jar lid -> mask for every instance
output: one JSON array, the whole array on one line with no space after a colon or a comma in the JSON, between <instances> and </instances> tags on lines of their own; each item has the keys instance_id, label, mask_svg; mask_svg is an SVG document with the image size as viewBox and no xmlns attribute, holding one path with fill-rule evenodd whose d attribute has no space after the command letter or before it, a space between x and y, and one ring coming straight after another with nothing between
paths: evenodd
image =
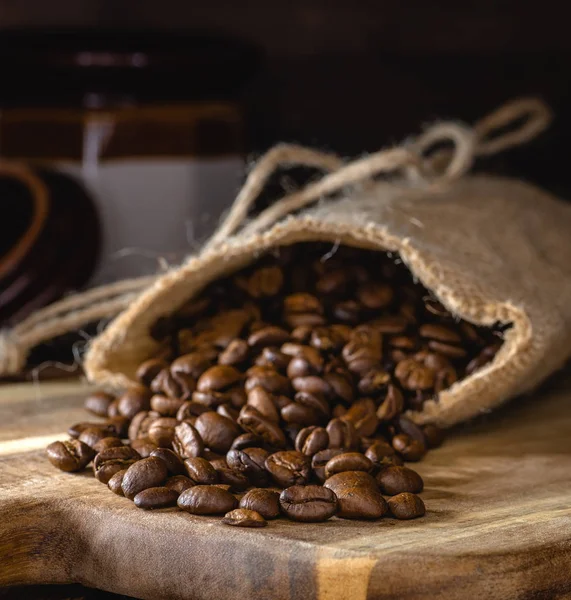
<instances>
[{"instance_id":1,"label":"jar lid","mask_svg":"<svg viewBox=\"0 0 571 600\"><path fill-rule=\"evenodd\" d=\"M0 106L88 106L95 108L124 103L230 99L236 95L242 86L259 67L261 54L252 44L234 39L197 35L190 33L138 32L115 30L74 30L54 31L8 30L0 33Z\"/></svg>"}]
</instances>

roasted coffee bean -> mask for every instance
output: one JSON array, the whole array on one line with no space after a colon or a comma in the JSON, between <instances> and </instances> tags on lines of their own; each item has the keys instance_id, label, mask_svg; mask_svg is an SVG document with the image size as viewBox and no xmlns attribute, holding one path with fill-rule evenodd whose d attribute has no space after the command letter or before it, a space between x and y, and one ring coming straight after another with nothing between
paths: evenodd
<instances>
[{"instance_id":1,"label":"roasted coffee bean","mask_svg":"<svg viewBox=\"0 0 571 600\"><path fill-rule=\"evenodd\" d=\"M235 492L240 492L246 490L250 485L248 478L243 474L226 467L220 467L216 469L220 483L229 486L230 491Z\"/></svg>"},{"instance_id":2,"label":"roasted coffee bean","mask_svg":"<svg viewBox=\"0 0 571 600\"><path fill-rule=\"evenodd\" d=\"M211 485L219 482L219 477L217 472L211 464L206 459L198 457L194 457L185 459L184 464L188 477L197 484L204 485Z\"/></svg>"},{"instance_id":3,"label":"roasted coffee bean","mask_svg":"<svg viewBox=\"0 0 571 600\"><path fill-rule=\"evenodd\" d=\"M311 459L301 452L293 451L281 451L270 455L265 462L265 467L276 483L282 487L289 487L295 485L305 485L309 481L311 469Z\"/></svg>"},{"instance_id":4,"label":"roasted coffee bean","mask_svg":"<svg viewBox=\"0 0 571 600\"><path fill-rule=\"evenodd\" d=\"M261 354L256 358L255 363L258 366L272 368L282 374L287 368L291 357L283 353L280 349L272 347L267 347L263 349Z\"/></svg>"},{"instance_id":5,"label":"roasted coffee bean","mask_svg":"<svg viewBox=\"0 0 571 600\"><path fill-rule=\"evenodd\" d=\"M150 401L151 395L148 389L140 386L128 388L118 399L118 413L131 421L139 412L150 410Z\"/></svg>"},{"instance_id":6,"label":"roasted coffee bean","mask_svg":"<svg viewBox=\"0 0 571 600\"><path fill-rule=\"evenodd\" d=\"M225 454L230 449L235 438L239 436L241 432L240 428L234 421L215 412L205 412L196 419L195 427L203 441L205 446L216 452Z\"/></svg>"},{"instance_id":7,"label":"roasted coffee bean","mask_svg":"<svg viewBox=\"0 0 571 600\"><path fill-rule=\"evenodd\" d=\"M235 438L231 446L231 449L240 450L247 448L255 447L259 447L264 444L262 438L252 433L244 433Z\"/></svg>"},{"instance_id":8,"label":"roasted coffee bean","mask_svg":"<svg viewBox=\"0 0 571 600\"><path fill-rule=\"evenodd\" d=\"M303 392L317 396L321 396L326 398L332 396L333 392L332 388L324 378L310 375L311 376L297 377L291 381L292 385L296 392Z\"/></svg>"},{"instance_id":9,"label":"roasted coffee bean","mask_svg":"<svg viewBox=\"0 0 571 600\"><path fill-rule=\"evenodd\" d=\"M384 422L392 421L396 417L404 410L404 399L402 394L396 386L392 385L388 385L386 396L381 404L378 408L376 413L379 421Z\"/></svg>"},{"instance_id":10,"label":"roasted coffee bean","mask_svg":"<svg viewBox=\"0 0 571 600\"><path fill-rule=\"evenodd\" d=\"M373 463L363 454L356 452L346 452L333 457L325 464L325 477L328 478L338 473L348 471L359 471L370 472L373 467Z\"/></svg>"},{"instance_id":11,"label":"roasted coffee bean","mask_svg":"<svg viewBox=\"0 0 571 600\"><path fill-rule=\"evenodd\" d=\"M160 417L152 422L148 431L148 436L150 440L158 446L168 448L172 446L175 435L175 429L178 423L176 419L171 417Z\"/></svg>"},{"instance_id":12,"label":"roasted coffee bean","mask_svg":"<svg viewBox=\"0 0 571 600\"><path fill-rule=\"evenodd\" d=\"M93 426L83 430L77 439L82 442L86 444L92 448L95 448L95 445L100 441L105 438L110 437L108 428L102 427L97 427Z\"/></svg>"},{"instance_id":13,"label":"roasted coffee bean","mask_svg":"<svg viewBox=\"0 0 571 600\"><path fill-rule=\"evenodd\" d=\"M150 453L150 456L161 459L165 464L170 475L184 475L186 472L184 463L175 452L167 448L157 448Z\"/></svg>"},{"instance_id":14,"label":"roasted coffee bean","mask_svg":"<svg viewBox=\"0 0 571 600\"><path fill-rule=\"evenodd\" d=\"M99 417L108 417L108 410L110 405L115 399L113 395L101 391L93 392L93 393L86 397L84 406L87 411Z\"/></svg>"},{"instance_id":15,"label":"roasted coffee bean","mask_svg":"<svg viewBox=\"0 0 571 600\"><path fill-rule=\"evenodd\" d=\"M94 476L102 483L107 484L110 478L117 472L124 469L128 469L132 465L141 459L140 455L133 449L127 446L109 448L98 453L93 461Z\"/></svg>"},{"instance_id":16,"label":"roasted coffee bean","mask_svg":"<svg viewBox=\"0 0 571 600\"><path fill-rule=\"evenodd\" d=\"M247 359L249 351L248 343L244 340L240 339L233 339L224 351L219 354L218 358L218 362L220 365L233 366L242 364Z\"/></svg>"},{"instance_id":17,"label":"roasted coffee bean","mask_svg":"<svg viewBox=\"0 0 571 600\"><path fill-rule=\"evenodd\" d=\"M407 319L401 316L382 316L375 319L369 324L380 334L394 335L404 333L408 327L408 323Z\"/></svg>"},{"instance_id":18,"label":"roasted coffee bean","mask_svg":"<svg viewBox=\"0 0 571 600\"><path fill-rule=\"evenodd\" d=\"M224 524L241 527L263 527L267 525L267 521L258 512L251 510L242 508L238 508L226 514L222 520Z\"/></svg>"},{"instance_id":19,"label":"roasted coffee bean","mask_svg":"<svg viewBox=\"0 0 571 600\"><path fill-rule=\"evenodd\" d=\"M228 452L226 458L229 468L245 475L254 485L261 486L266 486L269 482L269 474L265 468L265 462L269 455L267 451L261 448L246 448L242 450L237 450L233 449Z\"/></svg>"},{"instance_id":20,"label":"roasted coffee bean","mask_svg":"<svg viewBox=\"0 0 571 600\"><path fill-rule=\"evenodd\" d=\"M91 447L79 440L71 440L67 441L57 441L48 445L46 450L49 461L60 470L68 472L75 472L84 469L87 465L95 456L95 452Z\"/></svg>"},{"instance_id":21,"label":"roasted coffee bean","mask_svg":"<svg viewBox=\"0 0 571 600\"><path fill-rule=\"evenodd\" d=\"M230 404L226 403L221 405L217 407L216 412L217 414L226 418L232 421L232 422L236 422L238 418L239 414L239 410L235 408Z\"/></svg>"},{"instance_id":22,"label":"roasted coffee bean","mask_svg":"<svg viewBox=\"0 0 571 600\"><path fill-rule=\"evenodd\" d=\"M384 494L392 496L403 492L418 493L422 491L424 483L419 474L409 468L402 466L388 466L381 469L376 478L382 492Z\"/></svg>"},{"instance_id":23,"label":"roasted coffee bean","mask_svg":"<svg viewBox=\"0 0 571 600\"><path fill-rule=\"evenodd\" d=\"M119 438L113 437L105 437L96 442L93 446L93 450L98 453L108 448L115 447L123 446L123 442Z\"/></svg>"},{"instance_id":24,"label":"roasted coffee bean","mask_svg":"<svg viewBox=\"0 0 571 600\"><path fill-rule=\"evenodd\" d=\"M402 456L405 461L410 461L415 462L421 459L426 452L426 448L423 442L417 440L412 438L406 434L399 434L393 437L392 442L393 448Z\"/></svg>"},{"instance_id":25,"label":"roasted coffee bean","mask_svg":"<svg viewBox=\"0 0 571 600\"><path fill-rule=\"evenodd\" d=\"M129 419L123 416L119 415L115 417L109 417L104 425L109 431L109 437L114 435L121 438L125 438L128 434L128 430L130 423Z\"/></svg>"},{"instance_id":26,"label":"roasted coffee bean","mask_svg":"<svg viewBox=\"0 0 571 600\"><path fill-rule=\"evenodd\" d=\"M155 411L164 417L176 417L180 408L185 404L184 400L167 396L160 394L156 394L151 397L150 405L153 411Z\"/></svg>"},{"instance_id":27,"label":"roasted coffee bean","mask_svg":"<svg viewBox=\"0 0 571 600\"><path fill-rule=\"evenodd\" d=\"M385 466L392 465L402 465L403 461L396 453L393 447L386 442L382 441L376 441L365 451L365 456L375 465Z\"/></svg>"},{"instance_id":28,"label":"roasted coffee bean","mask_svg":"<svg viewBox=\"0 0 571 600\"><path fill-rule=\"evenodd\" d=\"M164 485L166 488L174 490L178 495L196 484L193 481L187 477L183 475L175 475L167 479Z\"/></svg>"},{"instance_id":29,"label":"roasted coffee bean","mask_svg":"<svg viewBox=\"0 0 571 600\"><path fill-rule=\"evenodd\" d=\"M371 398L363 398L352 404L341 419L352 423L356 431L358 436L370 436L374 434L379 424L379 420L376 414L376 406L374 402Z\"/></svg>"},{"instance_id":30,"label":"roasted coffee bean","mask_svg":"<svg viewBox=\"0 0 571 600\"><path fill-rule=\"evenodd\" d=\"M249 277L245 288L248 294L254 298L258 298L275 296L281 289L283 285L283 274L280 268L276 266L264 267L255 270Z\"/></svg>"},{"instance_id":31,"label":"roasted coffee bean","mask_svg":"<svg viewBox=\"0 0 571 600\"><path fill-rule=\"evenodd\" d=\"M224 391L242 380L242 374L234 367L227 365L218 365L210 368L203 373L198 380L197 385L197 392L203 392Z\"/></svg>"},{"instance_id":32,"label":"roasted coffee bean","mask_svg":"<svg viewBox=\"0 0 571 600\"><path fill-rule=\"evenodd\" d=\"M153 487L157 487L164 483L168 475L167 467L164 461L155 457L149 457L138 461L131 465L123 477L121 485L124 496L132 500L140 491Z\"/></svg>"},{"instance_id":33,"label":"roasted coffee bean","mask_svg":"<svg viewBox=\"0 0 571 600\"><path fill-rule=\"evenodd\" d=\"M236 508L238 504L237 499L229 492L216 486L202 485L197 485L182 492L178 497L177 504L179 508L191 514L200 515L207 515L224 514Z\"/></svg>"},{"instance_id":34,"label":"roasted coffee bean","mask_svg":"<svg viewBox=\"0 0 571 600\"><path fill-rule=\"evenodd\" d=\"M280 346L290 339L290 334L285 329L275 326L265 326L251 334L248 338L247 342L249 346L255 350L260 350L265 347L270 346Z\"/></svg>"},{"instance_id":35,"label":"roasted coffee bean","mask_svg":"<svg viewBox=\"0 0 571 600\"><path fill-rule=\"evenodd\" d=\"M122 488L122 481L124 476L128 469L124 469L119 471L118 471L111 477L107 483L109 489L114 493L120 496L124 496Z\"/></svg>"},{"instance_id":36,"label":"roasted coffee bean","mask_svg":"<svg viewBox=\"0 0 571 600\"><path fill-rule=\"evenodd\" d=\"M271 421L277 423L280 417L276 404L274 395L258 385L250 390L247 396L247 404L257 410L262 416Z\"/></svg>"},{"instance_id":37,"label":"roasted coffee bean","mask_svg":"<svg viewBox=\"0 0 571 600\"><path fill-rule=\"evenodd\" d=\"M377 396L386 390L391 380L390 374L383 369L379 368L374 368L363 376L358 383L359 392L364 395L372 395Z\"/></svg>"},{"instance_id":38,"label":"roasted coffee bean","mask_svg":"<svg viewBox=\"0 0 571 600\"><path fill-rule=\"evenodd\" d=\"M443 343L435 340L430 340L428 343L428 347L435 352L436 352L453 359L463 358L467 354L465 349L461 347Z\"/></svg>"},{"instance_id":39,"label":"roasted coffee bean","mask_svg":"<svg viewBox=\"0 0 571 600\"><path fill-rule=\"evenodd\" d=\"M289 315L295 314L316 313L320 314L323 313L323 307L318 298L308 293L297 293L287 296L284 300L283 306L284 308L284 312Z\"/></svg>"},{"instance_id":40,"label":"roasted coffee bean","mask_svg":"<svg viewBox=\"0 0 571 600\"><path fill-rule=\"evenodd\" d=\"M114 399L110 404L108 408L107 415L107 417L111 418L115 417L120 416L120 414L118 408L118 399Z\"/></svg>"},{"instance_id":41,"label":"roasted coffee bean","mask_svg":"<svg viewBox=\"0 0 571 600\"><path fill-rule=\"evenodd\" d=\"M129 440L134 440L140 438L147 437L149 429L152 423L159 417L158 413L151 413L147 411L143 411L135 415L128 428L128 436Z\"/></svg>"},{"instance_id":42,"label":"roasted coffee bean","mask_svg":"<svg viewBox=\"0 0 571 600\"><path fill-rule=\"evenodd\" d=\"M207 350L203 349L181 356L172 362L170 369L171 373L176 374L181 373L191 376L194 380L198 380L203 373L212 365L217 356L217 351L212 348Z\"/></svg>"},{"instance_id":43,"label":"roasted coffee bean","mask_svg":"<svg viewBox=\"0 0 571 600\"><path fill-rule=\"evenodd\" d=\"M422 337L445 343L451 343L453 344L461 342L461 337L457 332L445 326L433 324L426 324L419 327L419 333Z\"/></svg>"},{"instance_id":44,"label":"roasted coffee bean","mask_svg":"<svg viewBox=\"0 0 571 600\"><path fill-rule=\"evenodd\" d=\"M245 406L241 411L238 420L238 424L242 426L245 430L258 436L269 446L280 448L285 447L286 443L286 439L284 433L277 424L271 421L266 418L254 408L250 406Z\"/></svg>"},{"instance_id":45,"label":"roasted coffee bean","mask_svg":"<svg viewBox=\"0 0 571 600\"><path fill-rule=\"evenodd\" d=\"M254 388L258 386L274 394L288 394L291 388L289 379L271 367L261 367L256 365L248 369L245 387L246 392L250 392Z\"/></svg>"},{"instance_id":46,"label":"roasted coffee bean","mask_svg":"<svg viewBox=\"0 0 571 600\"><path fill-rule=\"evenodd\" d=\"M187 421L183 421L174 428L174 438L172 444L174 451L182 458L198 457L204 452L204 443L196 428Z\"/></svg>"},{"instance_id":47,"label":"roasted coffee bean","mask_svg":"<svg viewBox=\"0 0 571 600\"><path fill-rule=\"evenodd\" d=\"M146 458L150 456L152 452L159 447L147 438L140 438L130 442L131 448L135 450L142 458Z\"/></svg>"},{"instance_id":48,"label":"roasted coffee bean","mask_svg":"<svg viewBox=\"0 0 571 600\"><path fill-rule=\"evenodd\" d=\"M414 359L408 358L398 363L395 369L395 375L399 380L402 386L409 390L423 390L431 388L434 384L435 376L433 371Z\"/></svg>"},{"instance_id":49,"label":"roasted coffee bean","mask_svg":"<svg viewBox=\"0 0 571 600\"><path fill-rule=\"evenodd\" d=\"M280 514L279 493L272 490L256 488L248 491L241 499L239 503L240 508L256 511L266 520L278 518Z\"/></svg>"},{"instance_id":50,"label":"roasted coffee bean","mask_svg":"<svg viewBox=\"0 0 571 600\"><path fill-rule=\"evenodd\" d=\"M337 516L350 519L377 519L383 516L387 511L387 504L374 482L368 483L354 472L345 472L337 475L337 481L332 478L325 481L324 487L333 490L336 495L338 502L338 511ZM338 481L342 475L342 481Z\"/></svg>"},{"instance_id":51,"label":"roasted coffee bean","mask_svg":"<svg viewBox=\"0 0 571 600\"><path fill-rule=\"evenodd\" d=\"M329 436L329 448L341 448L345 450L356 450L359 445L359 437L354 427L350 422L339 418L335 418L328 423L326 429Z\"/></svg>"},{"instance_id":52,"label":"roasted coffee bean","mask_svg":"<svg viewBox=\"0 0 571 600\"><path fill-rule=\"evenodd\" d=\"M424 445L426 441L423 430L421 427L408 418L401 414L398 417L396 421L396 427L399 432L407 435L411 438L419 442Z\"/></svg>"},{"instance_id":53,"label":"roasted coffee bean","mask_svg":"<svg viewBox=\"0 0 571 600\"><path fill-rule=\"evenodd\" d=\"M326 480L325 471L325 467L328 461L335 456L344 453L344 450L340 448L328 448L323 450L316 453L312 458L312 469L314 473L318 480L322 482Z\"/></svg>"},{"instance_id":54,"label":"roasted coffee bean","mask_svg":"<svg viewBox=\"0 0 571 600\"><path fill-rule=\"evenodd\" d=\"M390 497L387 502L391 513L396 519L406 520L424 516L426 511L424 503L420 497L413 493L405 492Z\"/></svg>"},{"instance_id":55,"label":"roasted coffee bean","mask_svg":"<svg viewBox=\"0 0 571 600\"><path fill-rule=\"evenodd\" d=\"M281 417L287 424L303 427L323 420L323 415L313 407L301 404L296 402L292 402L285 406L280 410Z\"/></svg>"},{"instance_id":56,"label":"roasted coffee bean","mask_svg":"<svg viewBox=\"0 0 571 600\"><path fill-rule=\"evenodd\" d=\"M153 487L142 490L134 497L134 502L137 507L142 509L151 510L172 507L176 506L179 495L175 490L163 486L161 487Z\"/></svg>"},{"instance_id":57,"label":"roasted coffee bean","mask_svg":"<svg viewBox=\"0 0 571 600\"><path fill-rule=\"evenodd\" d=\"M333 372L324 374L324 378L332 392L331 393L333 397L341 400L348 404L353 401L355 394L351 376L348 372L344 374L339 372Z\"/></svg>"},{"instance_id":58,"label":"roasted coffee bean","mask_svg":"<svg viewBox=\"0 0 571 600\"><path fill-rule=\"evenodd\" d=\"M197 417L202 413L207 412L211 410L211 408L203 404L198 403L190 401L187 401L182 404L177 412L176 417L177 421L184 421L190 418Z\"/></svg>"},{"instance_id":59,"label":"roasted coffee bean","mask_svg":"<svg viewBox=\"0 0 571 600\"><path fill-rule=\"evenodd\" d=\"M391 304L394 296L394 292L393 288L385 284L374 282L370 282L360 286L357 290L357 297L360 303L367 309L376 310L385 308Z\"/></svg>"},{"instance_id":60,"label":"roasted coffee bean","mask_svg":"<svg viewBox=\"0 0 571 600\"><path fill-rule=\"evenodd\" d=\"M79 422L69 427L67 431L68 435L72 438L77 439L83 431L89 428L96 427L105 427L104 423L90 422ZM108 436L113 436L114 434L112 428L108 428Z\"/></svg>"},{"instance_id":61,"label":"roasted coffee bean","mask_svg":"<svg viewBox=\"0 0 571 600\"><path fill-rule=\"evenodd\" d=\"M295 485L282 491L279 498L281 508L284 514L289 518L295 521L306 522L321 522L330 518L335 515L338 509L338 505L336 495L329 489L321 486L311 485L305 486Z\"/></svg>"},{"instance_id":62,"label":"roasted coffee bean","mask_svg":"<svg viewBox=\"0 0 571 600\"><path fill-rule=\"evenodd\" d=\"M327 448L329 444L329 436L325 428L316 426L310 426L301 430L297 436L295 442L295 447L297 451L309 456L312 456L318 452Z\"/></svg>"},{"instance_id":63,"label":"roasted coffee bean","mask_svg":"<svg viewBox=\"0 0 571 600\"><path fill-rule=\"evenodd\" d=\"M178 371L173 372L170 368L164 368L154 379L150 386L152 391L158 394L181 400L188 400L191 396L196 386L196 382L193 377L185 373Z\"/></svg>"},{"instance_id":64,"label":"roasted coffee bean","mask_svg":"<svg viewBox=\"0 0 571 600\"><path fill-rule=\"evenodd\" d=\"M163 369L168 368L168 364L164 360L160 359L152 358L140 364L137 370L136 376L140 383L149 388L152 382L155 378Z\"/></svg>"},{"instance_id":65,"label":"roasted coffee bean","mask_svg":"<svg viewBox=\"0 0 571 600\"><path fill-rule=\"evenodd\" d=\"M425 438L426 444L428 448L436 448L440 446L444 440L445 436L445 432L441 429L433 425L426 425L423 429L423 433Z\"/></svg>"}]
</instances>

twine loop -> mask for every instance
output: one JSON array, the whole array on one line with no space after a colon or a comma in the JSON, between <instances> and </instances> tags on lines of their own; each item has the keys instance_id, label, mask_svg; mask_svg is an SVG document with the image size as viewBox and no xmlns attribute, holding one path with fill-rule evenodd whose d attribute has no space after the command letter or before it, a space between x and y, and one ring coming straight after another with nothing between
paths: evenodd
<instances>
[{"instance_id":1,"label":"twine loop","mask_svg":"<svg viewBox=\"0 0 571 600\"><path fill-rule=\"evenodd\" d=\"M430 127L418 138L400 146L382 150L346 163L337 155L295 145L279 144L262 156L251 171L227 215L202 251L207 252L217 248L238 231L247 235L265 230L281 219L320 199L351 186L369 184L378 175L396 175L405 179L432 184L456 180L468 172L478 156L490 155L524 143L535 137L548 126L552 118L551 110L537 98L522 98L509 103L479 121L472 127L456 122L441 122ZM114 317L124 309L144 290L155 282L158 276L147 276L117 282L70 296L38 311L20 323L10 331L0 331L0 376L18 373L22 370L30 350L38 344L101 319ZM279 199L246 224L248 213L269 179L278 169L297 165L316 168L326 173L321 179Z\"/></svg>"}]
</instances>

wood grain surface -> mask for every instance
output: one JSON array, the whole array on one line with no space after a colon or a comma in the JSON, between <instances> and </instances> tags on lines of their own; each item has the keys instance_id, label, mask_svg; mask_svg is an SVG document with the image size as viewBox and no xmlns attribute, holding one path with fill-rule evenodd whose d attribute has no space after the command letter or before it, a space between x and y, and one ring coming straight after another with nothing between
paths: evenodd
<instances>
[{"instance_id":1,"label":"wood grain surface","mask_svg":"<svg viewBox=\"0 0 571 600\"><path fill-rule=\"evenodd\" d=\"M77 475L58 473L45 459L43 448L53 439L62 438L66 425L85 418L76 385L43 384L39 391L26 385L0 387L0 585L77 583L144 599L240 600L339 600L444 598L449 599L571 598L571 378L556 381L547 389L455 432L442 448L431 452L417 468L427 482L424 497L428 510L426 518L405 523L389 519L371 523L334 519L324 524L299 524L279 519L260 531L225 527L217 518L196 517L171 509L150 513L139 510L130 501L113 495L88 473Z\"/></svg>"}]
</instances>

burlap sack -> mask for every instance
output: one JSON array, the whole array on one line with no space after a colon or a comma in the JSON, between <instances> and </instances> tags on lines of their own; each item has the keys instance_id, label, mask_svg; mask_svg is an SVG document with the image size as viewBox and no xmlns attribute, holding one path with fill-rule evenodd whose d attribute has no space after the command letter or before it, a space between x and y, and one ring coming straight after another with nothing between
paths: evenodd
<instances>
[{"instance_id":1,"label":"burlap sack","mask_svg":"<svg viewBox=\"0 0 571 600\"><path fill-rule=\"evenodd\" d=\"M543 128L550 117L542 104L522 100L501 109L471 129L452 123L438 125L412 144L379 153L340 167L337 158L297 148L281 147L266 157L250 176L226 222L204 250L160 278L125 311L92 344L83 366L91 380L116 387L133 382L137 365L157 352L159 347L148 332L157 319L175 311L212 281L241 268L270 248L305 241L327 241L383 251L398 252L413 274L454 314L475 324L512 323L501 349L491 363L424 404L423 412L410 414L418 422L448 426L494 408L503 401L532 389L568 359L571 349L571 207L525 182L494 177L465 175L475 155L496 152L530 138ZM232 236L250 205L277 163L315 164L333 172L320 181L284 199ZM423 159L423 150L441 140L450 140L456 145L452 153ZM508 121L526 116L522 128L489 140L492 130ZM339 198L325 200L294 215L287 214L350 184L354 185ZM397 170L405 174L390 181L373 182L371 175Z\"/></svg>"}]
</instances>

